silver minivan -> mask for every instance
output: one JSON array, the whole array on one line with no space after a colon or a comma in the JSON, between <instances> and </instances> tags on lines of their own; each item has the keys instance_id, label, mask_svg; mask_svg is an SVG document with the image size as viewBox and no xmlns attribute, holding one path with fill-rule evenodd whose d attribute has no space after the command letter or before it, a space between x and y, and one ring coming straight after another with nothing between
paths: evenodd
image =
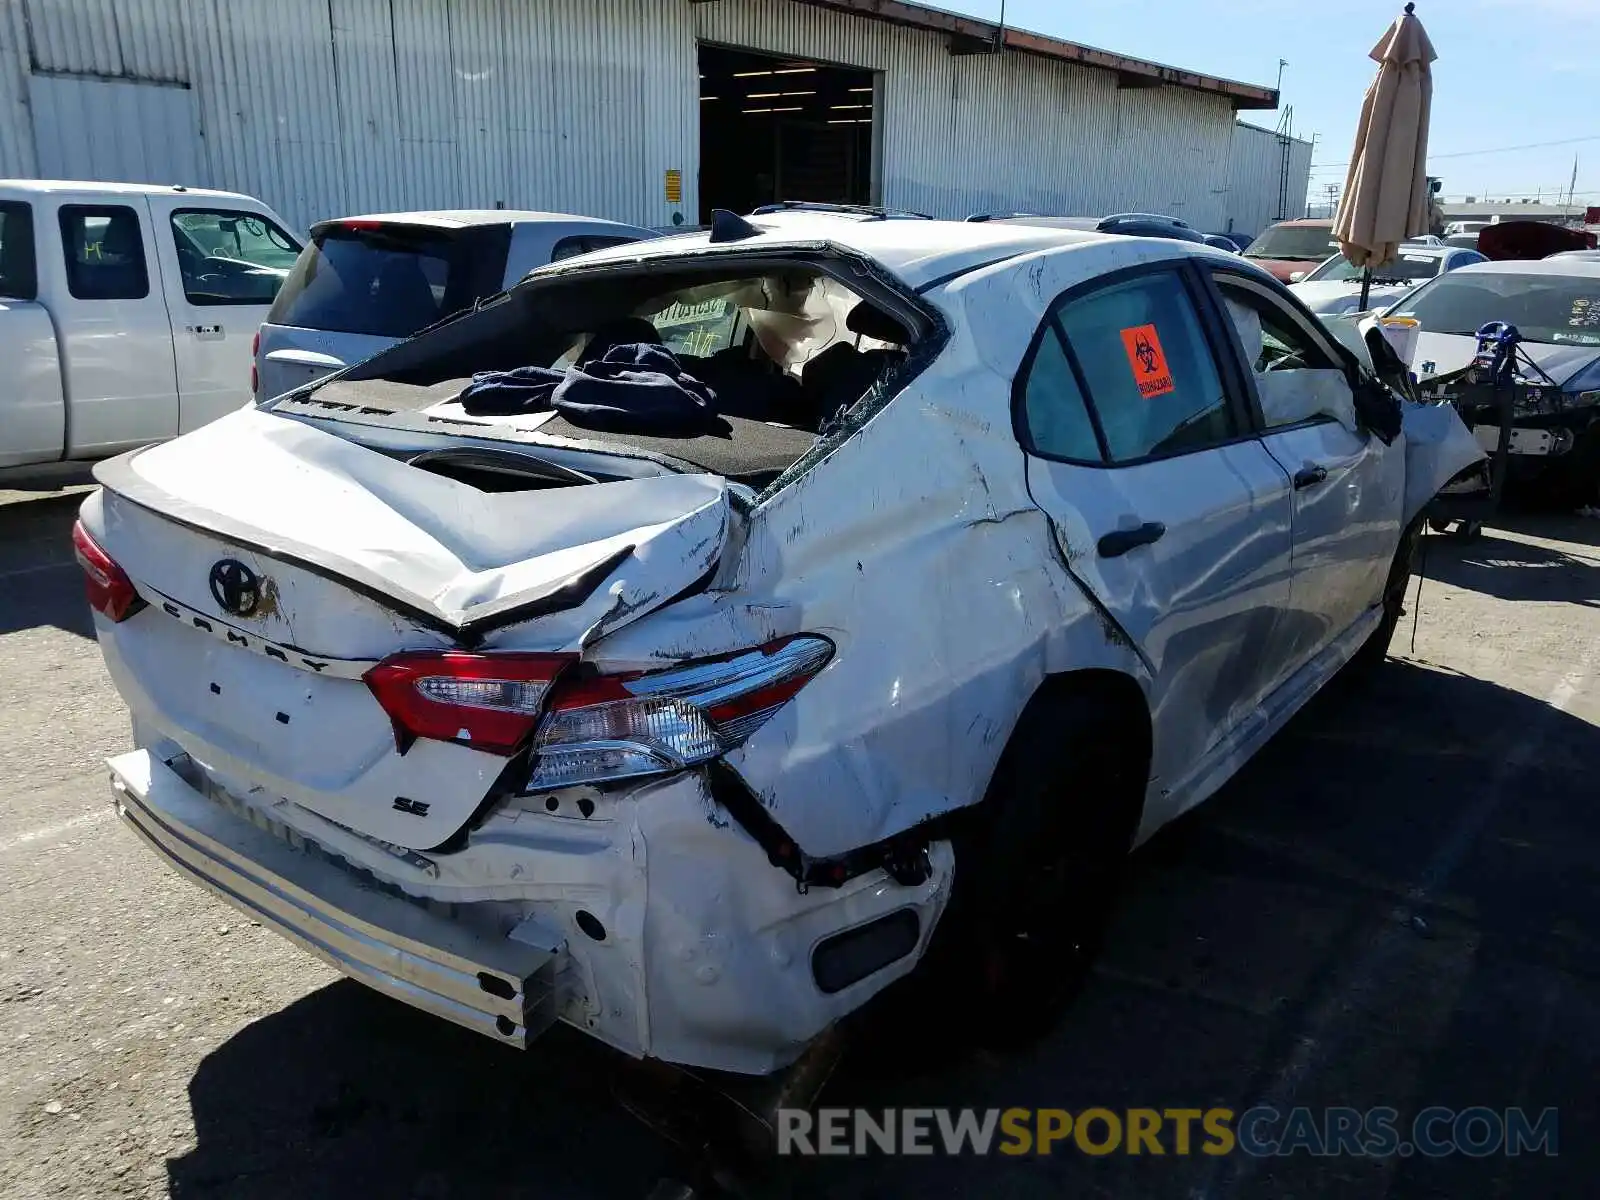
<instances>
[{"instance_id":1,"label":"silver minivan","mask_svg":"<svg viewBox=\"0 0 1600 1200\"><path fill-rule=\"evenodd\" d=\"M251 388L256 400L275 397L358 362L451 314L510 287L538 266L601 248L658 236L650 229L590 217L533 211L454 210L354 216L316 223L257 335Z\"/></svg>"}]
</instances>

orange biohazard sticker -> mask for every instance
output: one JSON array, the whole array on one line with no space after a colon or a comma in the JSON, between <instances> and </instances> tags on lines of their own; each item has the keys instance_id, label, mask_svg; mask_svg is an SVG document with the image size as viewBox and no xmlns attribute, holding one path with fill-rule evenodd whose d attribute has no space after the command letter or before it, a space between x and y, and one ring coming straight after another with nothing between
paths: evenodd
<instances>
[{"instance_id":1,"label":"orange biohazard sticker","mask_svg":"<svg viewBox=\"0 0 1600 1200\"><path fill-rule=\"evenodd\" d=\"M1147 324L1121 330L1120 334L1141 398L1150 399L1173 392L1175 387L1155 325Z\"/></svg>"}]
</instances>

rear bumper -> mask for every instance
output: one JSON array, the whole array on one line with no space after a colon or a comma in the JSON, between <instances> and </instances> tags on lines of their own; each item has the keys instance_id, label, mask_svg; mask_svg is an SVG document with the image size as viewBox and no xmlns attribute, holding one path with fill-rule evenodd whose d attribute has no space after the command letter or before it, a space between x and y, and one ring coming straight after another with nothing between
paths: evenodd
<instances>
[{"instance_id":1,"label":"rear bumper","mask_svg":"<svg viewBox=\"0 0 1600 1200\"><path fill-rule=\"evenodd\" d=\"M108 761L117 813L142 840L179 872L352 977L403 1002L507 1043L524 1046L553 1023L558 1013L557 979L563 951L491 939L361 882L346 870L296 849L215 804L151 752L139 749Z\"/></svg>"},{"instance_id":2,"label":"rear bumper","mask_svg":"<svg viewBox=\"0 0 1600 1200\"><path fill-rule=\"evenodd\" d=\"M717 812L702 778L691 772L601 800L608 807L578 821L522 808L491 814L455 854L388 850L282 803L261 806L245 801L170 741L108 760L117 810L129 827L176 870L346 974L403 1002L520 1048L558 1019L630 1055L751 1075L766 1075L793 1062L818 1035L916 964L945 905L954 871L948 842L929 847L933 875L921 885L901 887L879 869L836 888L799 889L751 838ZM902 939L894 955L839 988L817 973L828 948L870 928ZM914 945L904 942L906 913L915 914Z\"/></svg>"}]
</instances>

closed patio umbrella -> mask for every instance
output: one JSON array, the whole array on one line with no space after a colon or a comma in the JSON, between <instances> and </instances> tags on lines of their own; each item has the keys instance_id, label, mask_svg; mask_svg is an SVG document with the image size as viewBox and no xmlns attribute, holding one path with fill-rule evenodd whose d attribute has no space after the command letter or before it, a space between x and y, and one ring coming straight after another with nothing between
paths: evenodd
<instances>
[{"instance_id":1,"label":"closed patio umbrella","mask_svg":"<svg viewBox=\"0 0 1600 1200\"><path fill-rule=\"evenodd\" d=\"M1401 242L1429 231L1429 186L1425 171L1432 88L1430 64L1438 57L1410 2L1369 55L1379 64L1377 75L1367 93L1333 233L1344 256L1355 266L1364 268L1359 309L1366 310L1373 267L1392 261Z\"/></svg>"}]
</instances>

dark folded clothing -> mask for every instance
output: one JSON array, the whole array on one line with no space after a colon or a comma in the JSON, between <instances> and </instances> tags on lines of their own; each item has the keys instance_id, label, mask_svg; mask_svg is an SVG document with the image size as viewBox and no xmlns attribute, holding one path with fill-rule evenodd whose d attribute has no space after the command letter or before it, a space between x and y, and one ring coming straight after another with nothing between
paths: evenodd
<instances>
[{"instance_id":1,"label":"dark folded clothing","mask_svg":"<svg viewBox=\"0 0 1600 1200\"><path fill-rule=\"evenodd\" d=\"M610 347L603 358L560 371L530 366L508 371L478 373L458 398L465 411L473 415L506 415L556 409L575 425L614 432L631 432L661 436L692 436L721 429L714 390L684 370L673 354L661 345L630 344Z\"/></svg>"},{"instance_id":2,"label":"dark folded clothing","mask_svg":"<svg viewBox=\"0 0 1600 1200\"><path fill-rule=\"evenodd\" d=\"M566 377L567 372L532 366L506 371L476 373L458 398L465 411L473 415L509 415L549 409L554 391Z\"/></svg>"},{"instance_id":3,"label":"dark folded clothing","mask_svg":"<svg viewBox=\"0 0 1600 1200\"><path fill-rule=\"evenodd\" d=\"M611 347L600 360L571 368L552 396L550 404L574 424L602 430L669 436L691 436L721 428L715 394L709 386L684 371L675 356L662 345L632 344Z\"/></svg>"}]
</instances>

